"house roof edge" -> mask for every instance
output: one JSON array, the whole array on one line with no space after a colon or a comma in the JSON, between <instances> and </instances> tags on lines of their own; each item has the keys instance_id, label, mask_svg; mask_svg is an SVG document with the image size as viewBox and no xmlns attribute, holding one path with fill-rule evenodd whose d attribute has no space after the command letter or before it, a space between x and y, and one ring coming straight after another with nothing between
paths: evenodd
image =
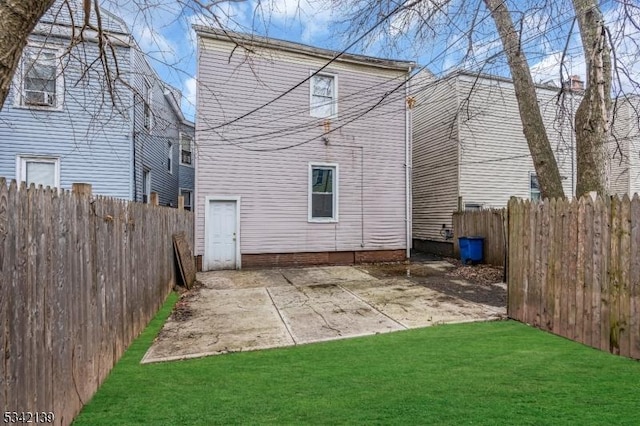
<instances>
[{"instance_id":1,"label":"house roof edge","mask_svg":"<svg viewBox=\"0 0 640 426\"><path fill-rule=\"evenodd\" d=\"M380 68L409 72L417 66L416 62L412 61L380 58L358 54L340 52L299 43L272 38L220 29L198 25L193 25L193 28L200 37L208 38L240 44L246 43L252 46L263 47L296 53L301 53L306 55L328 59L332 59L339 55L336 61L360 64Z\"/></svg>"}]
</instances>

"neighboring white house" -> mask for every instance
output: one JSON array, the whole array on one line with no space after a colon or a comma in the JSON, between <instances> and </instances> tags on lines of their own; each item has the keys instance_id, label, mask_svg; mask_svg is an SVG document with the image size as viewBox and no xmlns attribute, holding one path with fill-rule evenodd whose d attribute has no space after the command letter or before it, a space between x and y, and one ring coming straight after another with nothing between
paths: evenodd
<instances>
[{"instance_id":1,"label":"neighboring white house","mask_svg":"<svg viewBox=\"0 0 640 426\"><path fill-rule=\"evenodd\" d=\"M413 120L413 235L415 248L448 254L452 251L452 213L459 209L504 208L511 197L539 199L540 192L534 168L523 131L513 85L510 80L498 77L461 72L456 72L440 79L424 79L411 90L416 101ZM558 88L550 86L538 86L537 95L549 137L561 174L566 196L575 194L575 142L572 126L574 112L580 100L579 91L567 90L558 104Z\"/></svg>"},{"instance_id":2,"label":"neighboring white house","mask_svg":"<svg viewBox=\"0 0 640 426\"><path fill-rule=\"evenodd\" d=\"M410 210L410 111L407 106L406 81L414 63L345 54L334 60L337 52L294 43L195 26L198 37L198 69L196 139L198 154L196 162L196 253L204 270L264 265L320 264L405 259L411 243Z\"/></svg>"},{"instance_id":3,"label":"neighboring white house","mask_svg":"<svg viewBox=\"0 0 640 426\"><path fill-rule=\"evenodd\" d=\"M614 100L614 115L612 135L609 145L611 174L610 175L610 184L611 192L621 195L626 194L632 195L640 192L640 97L636 96L625 97Z\"/></svg>"}]
</instances>

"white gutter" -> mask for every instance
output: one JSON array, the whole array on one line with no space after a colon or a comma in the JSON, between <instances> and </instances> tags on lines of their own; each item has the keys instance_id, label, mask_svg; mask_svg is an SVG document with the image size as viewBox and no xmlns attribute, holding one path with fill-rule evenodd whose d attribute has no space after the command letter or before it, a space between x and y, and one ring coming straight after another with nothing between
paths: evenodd
<instances>
[{"instance_id":1,"label":"white gutter","mask_svg":"<svg viewBox=\"0 0 640 426\"><path fill-rule=\"evenodd\" d=\"M412 200L411 175L412 169L411 146L412 131L411 126L411 121L412 117L408 102L410 96L409 85L409 80L411 69L410 67L405 78L405 171L406 217L406 259L410 258L411 253L412 241Z\"/></svg>"}]
</instances>

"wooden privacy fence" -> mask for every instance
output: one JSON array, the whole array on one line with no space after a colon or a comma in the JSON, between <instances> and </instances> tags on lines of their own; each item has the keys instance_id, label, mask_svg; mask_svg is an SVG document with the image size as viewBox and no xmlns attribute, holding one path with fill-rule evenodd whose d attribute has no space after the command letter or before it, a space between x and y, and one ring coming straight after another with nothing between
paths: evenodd
<instances>
[{"instance_id":1,"label":"wooden privacy fence","mask_svg":"<svg viewBox=\"0 0 640 426\"><path fill-rule=\"evenodd\" d=\"M56 424L68 424L95 392L126 348L148 323L164 301L175 281L172 233L185 232L188 242L193 245L193 217L191 212L54 190L18 187L14 181L8 188L4 179L0 179L0 352L0 406L5 411L54 413Z\"/></svg>"},{"instance_id":2,"label":"wooden privacy fence","mask_svg":"<svg viewBox=\"0 0 640 426\"><path fill-rule=\"evenodd\" d=\"M585 197L578 201L553 200L538 204L514 200L510 201L508 209L509 219L508 312L510 317L593 347L640 360L640 200L636 194L631 201L627 195L621 200L616 197L606 199Z\"/></svg>"},{"instance_id":3,"label":"wooden privacy fence","mask_svg":"<svg viewBox=\"0 0 640 426\"><path fill-rule=\"evenodd\" d=\"M484 238L484 261L486 263L498 266L504 266L506 238L506 209L489 209L487 210L453 212L454 246L454 252L457 257L459 254L459 249L458 238L464 236L480 236Z\"/></svg>"}]
</instances>

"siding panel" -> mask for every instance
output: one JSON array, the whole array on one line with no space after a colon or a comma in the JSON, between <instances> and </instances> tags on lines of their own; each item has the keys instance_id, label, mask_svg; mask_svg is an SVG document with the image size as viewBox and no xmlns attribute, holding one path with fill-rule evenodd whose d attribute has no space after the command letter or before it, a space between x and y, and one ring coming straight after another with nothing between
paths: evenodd
<instances>
[{"instance_id":1,"label":"siding panel","mask_svg":"<svg viewBox=\"0 0 640 426\"><path fill-rule=\"evenodd\" d=\"M461 109L468 112L460 122L460 156L461 160L460 191L464 203L480 203L486 207L500 208L505 207L511 196L530 198L530 175L534 170L527 143L523 133L521 121L512 83L494 79L483 78L477 79L473 76L459 75L459 95L463 105ZM571 127L574 115L569 112L578 105L578 99L566 101L568 113L564 115L556 104L556 90L539 88L536 92L551 145L555 152L566 196L573 196L572 157L573 135Z\"/></svg>"},{"instance_id":2,"label":"siding panel","mask_svg":"<svg viewBox=\"0 0 640 426\"><path fill-rule=\"evenodd\" d=\"M442 225L450 229L452 225L452 213L457 209L458 183L458 154L457 105L455 79L444 79L436 82L428 81L419 81L412 90L416 99L416 104L413 121L413 165L412 178L413 200L413 238L446 241L441 233L443 229Z\"/></svg>"}]
</instances>

